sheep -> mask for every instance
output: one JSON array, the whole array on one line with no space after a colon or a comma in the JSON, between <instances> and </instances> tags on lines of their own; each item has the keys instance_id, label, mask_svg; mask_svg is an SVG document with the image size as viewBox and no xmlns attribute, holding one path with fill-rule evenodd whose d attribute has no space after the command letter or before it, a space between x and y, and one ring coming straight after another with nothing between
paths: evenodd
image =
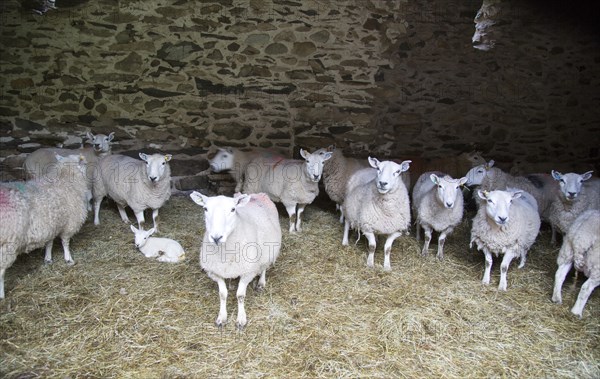
<instances>
[{"instance_id":1,"label":"sheep","mask_svg":"<svg viewBox=\"0 0 600 379\"><path fill-rule=\"evenodd\" d=\"M413 212L416 218L417 228L416 234L417 240L420 240L420 229L423 228L425 233L425 239L422 251L422 255L426 256L432 236L432 231L434 230L439 233L438 242L437 258L443 260L443 248L446 237L453 232L454 228L462 221L463 213L463 196L461 188L467 181L466 177L455 179L440 172L429 172L421 175L414 186L412 196L412 202Z\"/></svg>"},{"instance_id":2,"label":"sheep","mask_svg":"<svg viewBox=\"0 0 600 379\"><path fill-rule=\"evenodd\" d=\"M160 262L176 263L185 260L185 252L181 245L173 239L152 237L151 236L156 230L154 227L146 231L142 229L138 229L131 225L130 227L135 236L135 246L148 258L156 258Z\"/></svg>"},{"instance_id":3,"label":"sheep","mask_svg":"<svg viewBox=\"0 0 600 379\"><path fill-rule=\"evenodd\" d=\"M555 275L555 283L552 297L552 301L556 303L562 303L561 289L566 276L574 264L576 271L582 271L588 278L582 286L574 306L570 311L575 315L581 318L583 309L590 295L594 289L600 285L600 210L589 210L582 213L571 225L563 241L557 260L558 268Z\"/></svg>"},{"instance_id":4,"label":"sheep","mask_svg":"<svg viewBox=\"0 0 600 379\"><path fill-rule=\"evenodd\" d=\"M80 229L87 217L86 198L85 159L75 155L64 157L56 155L56 170L51 171L57 175L31 180L24 182L0 183L0 298L4 298L4 276L6 269L10 267L19 253L27 253L35 249L45 246L45 255L44 259L46 263L52 263L52 250L53 240L57 237L61 238L65 260L68 265L73 265L74 261L69 248L70 240Z\"/></svg>"},{"instance_id":5,"label":"sheep","mask_svg":"<svg viewBox=\"0 0 600 379\"><path fill-rule=\"evenodd\" d=\"M266 282L266 271L276 260L280 252L281 244L281 231L277 208L266 194L238 194L234 197L219 196L209 197L195 191L190 194L193 201L204 208L205 230L200 251L200 265L210 278L218 283L220 302L220 309L215 324L220 327L227 322L226 302L228 291L224 280L240 277L237 293L238 305L237 326L241 329L248 323L244 305L247 285L259 274L258 289L264 289Z\"/></svg>"},{"instance_id":6,"label":"sheep","mask_svg":"<svg viewBox=\"0 0 600 379\"><path fill-rule=\"evenodd\" d=\"M329 151L332 157L324 163L323 170L323 182L325 190L330 199L336 204L336 209L341 209L340 205L342 204L346 194L346 184L348 179L357 171L364 168L370 167L366 161L353 158L345 157L340 149L337 149L332 145L325 149L318 150L319 154L324 154ZM340 216L340 223L343 223L344 217L343 211Z\"/></svg>"},{"instance_id":7,"label":"sheep","mask_svg":"<svg viewBox=\"0 0 600 379\"><path fill-rule=\"evenodd\" d=\"M478 197L485 202L480 205L472 223L470 247L475 243L478 249L485 253L485 269L482 283L488 285L490 281L490 275L492 264L492 253L496 255L504 254L501 266L501 275L498 289L505 292L507 288L507 271L513 258L520 257L519 269L524 267L529 249L535 241L539 231L541 221L539 216L535 199L525 191L510 188L506 190L483 191L476 190Z\"/></svg>"},{"instance_id":8,"label":"sheep","mask_svg":"<svg viewBox=\"0 0 600 379\"><path fill-rule=\"evenodd\" d=\"M225 148L219 148L217 152L212 159L209 160L211 170L215 172L228 171L232 175L236 182L235 192L240 192L243 187L244 178L246 170L249 164L258 158L273 160L279 160L285 158L278 153L268 150L256 149L248 151L244 151L236 148L227 147Z\"/></svg>"},{"instance_id":9,"label":"sheep","mask_svg":"<svg viewBox=\"0 0 600 379\"><path fill-rule=\"evenodd\" d=\"M477 151L473 151L468 153L464 152L454 156L429 158L417 157L411 157L411 170L412 174L415 178L419 178L422 173L434 171L444 172L454 178L462 177L468 171L472 168L479 165L485 165L486 163L485 159L481 156L481 152Z\"/></svg>"},{"instance_id":10,"label":"sheep","mask_svg":"<svg viewBox=\"0 0 600 379\"><path fill-rule=\"evenodd\" d=\"M129 206L133 211L138 223L138 229L144 221L144 210L148 208L152 209L153 228L157 228L156 220L159 210L170 197L171 193L170 172L169 162L173 156L169 155L156 154L148 155L144 153L138 153L142 161L123 155L109 155L100 160L99 165L97 187L94 193L94 224L99 225L99 212L101 203L104 197L108 195L116 202L120 216L125 223L130 223L124 207Z\"/></svg>"},{"instance_id":11,"label":"sheep","mask_svg":"<svg viewBox=\"0 0 600 379\"><path fill-rule=\"evenodd\" d=\"M589 209L600 209L600 179L589 180L592 176L592 170L583 174L569 173L563 175L559 172L553 170L551 173L553 178L559 183L559 189L554 194L545 213L545 217L563 235L567 233L571 225L580 214ZM556 243L555 235L553 234L552 244Z\"/></svg>"},{"instance_id":12,"label":"sheep","mask_svg":"<svg viewBox=\"0 0 600 379\"><path fill-rule=\"evenodd\" d=\"M301 149L300 154L304 160L285 159L269 162L262 160L255 160L256 165L247 166L243 191L245 193L266 193L272 201L283 203L289 216L289 233L301 232L301 216L307 204L311 204L319 192L318 183L321 177L323 168L323 162L329 159L332 153L328 152L321 154L317 151L313 153Z\"/></svg>"},{"instance_id":13,"label":"sheep","mask_svg":"<svg viewBox=\"0 0 600 379\"><path fill-rule=\"evenodd\" d=\"M400 164L390 161L381 162L375 158L369 157L367 162L377 170L365 169L356 172L348 182L347 194L342 206L345 217L344 232L342 245L348 246L348 234L350 227L357 229L365 235L368 241L368 250L367 267L374 267L374 254L376 247L376 234L386 234L387 238L384 247L384 270L391 271L390 257L391 247L395 239L402 235L410 227L410 210L408 193L406 187L401 179L401 173L408 170L410 161L405 161Z\"/></svg>"}]
</instances>

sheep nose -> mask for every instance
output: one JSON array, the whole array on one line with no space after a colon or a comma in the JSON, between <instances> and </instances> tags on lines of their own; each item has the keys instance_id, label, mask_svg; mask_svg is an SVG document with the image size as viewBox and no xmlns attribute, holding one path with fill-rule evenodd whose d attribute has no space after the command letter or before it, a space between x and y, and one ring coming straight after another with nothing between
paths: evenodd
<instances>
[{"instance_id":1,"label":"sheep nose","mask_svg":"<svg viewBox=\"0 0 600 379\"><path fill-rule=\"evenodd\" d=\"M447 208L452 208L453 206L453 202L446 202L445 204Z\"/></svg>"},{"instance_id":2,"label":"sheep nose","mask_svg":"<svg viewBox=\"0 0 600 379\"><path fill-rule=\"evenodd\" d=\"M313 177L315 181L318 181L319 179L319 175L313 174Z\"/></svg>"},{"instance_id":3,"label":"sheep nose","mask_svg":"<svg viewBox=\"0 0 600 379\"><path fill-rule=\"evenodd\" d=\"M211 236L212 239L215 244L218 244L221 239L222 239L222 235L218 235L220 236Z\"/></svg>"},{"instance_id":4,"label":"sheep nose","mask_svg":"<svg viewBox=\"0 0 600 379\"><path fill-rule=\"evenodd\" d=\"M388 183L386 182L380 181L379 183L380 187L386 187Z\"/></svg>"},{"instance_id":5,"label":"sheep nose","mask_svg":"<svg viewBox=\"0 0 600 379\"><path fill-rule=\"evenodd\" d=\"M568 197L571 198L575 198L577 194L576 192L568 192Z\"/></svg>"},{"instance_id":6,"label":"sheep nose","mask_svg":"<svg viewBox=\"0 0 600 379\"><path fill-rule=\"evenodd\" d=\"M498 216L498 219L499 223L504 224L506 222L507 218L508 217L502 217Z\"/></svg>"},{"instance_id":7,"label":"sheep nose","mask_svg":"<svg viewBox=\"0 0 600 379\"><path fill-rule=\"evenodd\" d=\"M154 182L158 179L156 178L158 177L152 176L148 178L153 182Z\"/></svg>"}]
</instances>

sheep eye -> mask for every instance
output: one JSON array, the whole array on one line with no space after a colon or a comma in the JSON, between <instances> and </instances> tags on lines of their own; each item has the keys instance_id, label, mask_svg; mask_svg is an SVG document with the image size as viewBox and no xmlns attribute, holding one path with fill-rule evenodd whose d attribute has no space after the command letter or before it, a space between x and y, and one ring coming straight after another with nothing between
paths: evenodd
<instances>
[{"instance_id":1,"label":"sheep eye","mask_svg":"<svg viewBox=\"0 0 600 379\"><path fill-rule=\"evenodd\" d=\"M167 162L162 162L162 165L165 165L166 163Z\"/></svg>"},{"instance_id":2,"label":"sheep eye","mask_svg":"<svg viewBox=\"0 0 600 379\"><path fill-rule=\"evenodd\" d=\"M232 208L231 211L232 213L235 212L235 208Z\"/></svg>"},{"instance_id":3,"label":"sheep eye","mask_svg":"<svg viewBox=\"0 0 600 379\"><path fill-rule=\"evenodd\" d=\"M204 211L207 212L208 211L207 207L203 207Z\"/></svg>"}]
</instances>

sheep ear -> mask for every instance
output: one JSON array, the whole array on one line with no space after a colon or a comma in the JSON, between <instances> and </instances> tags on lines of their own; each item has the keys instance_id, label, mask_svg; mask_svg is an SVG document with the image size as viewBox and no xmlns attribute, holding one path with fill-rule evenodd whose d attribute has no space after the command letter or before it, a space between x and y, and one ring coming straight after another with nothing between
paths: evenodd
<instances>
[{"instance_id":1,"label":"sheep ear","mask_svg":"<svg viewBox=\"0 0 600 379\"><path fill-rule=\"evenodd\" d=\"M376 158L368 157L368 161L371 166L372 167L377 169L379 164L379 162Z\"/></svg>"},{"instance_id":2,"label":"sheep ear","mask_svg":"<svg viewBox=\"0 0 600 379\"><path fill-rule=\"evenodd\" d=\"M495 163L495 161L494 160L490 160L486 165L485 169L486 167L486 171L487 170L493 167Z\"/></svg>"},{"instance_id":3,"label":"sheep ear","mask_svg":"<svg viewBox=\"0 0 600 379\"><path fill-rule=\"evenodd\" d=\"M60 155L57 153L55 153L55 158L57 162L62 163L64 161L64 157Z\"/></svg>"},{"instance_id":4,"label":"sheep ear","mask_svg":"<svg viewBox=\"0 0 600 379\"><path fill-rule=\"evenodd\" d=\"M307 153L304 149L300 149L300 153L301 157L305 159L306 161L307 157Z\"/></svg>"},{"instance_id":5,"label":"sheep ear","mask_svg":"<svg viewBox=\"0 0 600 379\"><path fill-rule=\"evenodd\" d=\"M431 181L435 184L438 184L439 182L439 178L436 174L432 173L431 175L430 173L430 177Z\"/></svg>"},{"instance_id":6,"label":"sheep ear","mask_svg":"<svg viewBox=\"0 0 600 379\"><path fill-rule=\"evenodd\" d=\"M460 186L464 186L466 183L468 179L467 177L463 177L459 179L458 184Z\"/></svg>"},{"instance_id":7,"label":"sheep ear","mask_svg":"<svg viewBox=\"0 0 600 379\"><path fill-rule=\"evenodd\" d=\"M243 194L234 199L236 200L236 207L243 207L247 205L250 201L251 199L250 195L244 194Z\"/></svg>"},{"instance_id":8,"label":"sheep ear","mask_svg":"<svg viewBox=\"0 0 600 379\"><path fill-rule=\"evenodd\" d=\"M581 175L581 180L584 181L585 181L591 178L592 176L593 171L589 171Z\"/></svg>"},{"instance_id":9,"label":"sheep ear","mask_svg":"<svg viewBox=\"0 0 600 379\"><path fill-rule=\"evenodd\" d=\"M334 152L336 149L336 145L334 144L329 145L326 149L326 150L330 152Z\"/></svg>"},{"instance_id":10,"label":"sheep ear","mask_svg":"<svg viewBox=\"0 0 600 379\"><path fill-rule=\"evenodd\" d=\"M130 225L130 228L133 233L137 233L138 231L138 230L134 225Z\"/></svg>"},{"instance_id":11,"label":"sheep ear","mask_svg":"<svg viewBox=\"0 0 600 379\"><path fill-rule=\"evenodd\" d=\"M523 193L523 191L514 191L512 195L512 199L516 199L521 197Z\"/></svg>"},{"instance_id":12,"label":"sheep ear","mask_svg":"<svg viewBox=\"0 0 600 379\"><path fill-rule=\"evenodd\" d=\"M191 199L197 204L203 207L205 206L206 202L206 196L205 196L200 193L196 191L193 191L190 195Z\"/></svg>"},{"instance_id":13,"label":"sheep ear","mask_svg":"<svg viewBox=\"0 0 600 379\"><path fill-rule=\"evenodd\" d=\"M332 152L327 152L322 155L323 159L323 161L325 161L331 158L332 156Z\"/></svg>"},{"instance_id":14,"label":"sheep ear","mask_svg":"<svg viewBox=\"0 0 600 379\"><path fill-rule=\"evenodd\" d=\"M234 152L232 147L226 147L225 149L221 149L223 150L230 154L233 154Z\"/></svg>"},{"instance_id":15,"label":"sheep ear","mask_svg":"<svg viewBox=\"0 0 600 379\"><path fill-rule=\"evenodd\" d=\"M172 155L170 154L165 154L164 157L165 161L167 162L171 160L172 159Z\"/></svg>"},{"instance_id":16,"label":"sheep ear","mask_svg":"<svg viewBox=\"0 0 600 379\"><path fill-rule=\"evenodd\" d=\"M487 191L477 190L477 193L478 197L484 200L487 200L488 198L489 193Z\"/></svg>"},{"instance_id":17,"label":"sheep ear","mask_svg":"<svg viewBox=\"0 0 600 379\"><path fill-rule=\"evenodd\" d=\"M561 180L562 176L563 176L560 172L553 170L551 172L552 177L556 180Z\"/></svg>"},{"instance_id":18,"label":"sheep ear","mask_svg":"<svg viewBox=\"0 0 600 379\"><path fill-rule=\"evenodd\" d=\"M111 132L108 136L108 142L111 142L114 138L114 136L115 132Z\"/></svg>"},{"instance_id":19,"label":"sheep ear","mask_svg":"<svg viewBox=\"0 0 600 379\"><path fill-rule=\"evenodd\" d=\"M155 233L156 232L156 228L154 227L150 229L147 232L148 235L151 235Z\"/></svg>"},{"instance_id":20,"label":"sheep ear","mask_svg":"<svg viewBox=\"0 0 600 379\"><path fill-rule=\"evenodd\" d=\"M401 172L404 172L409 170L410 164L413 161L409 160L405 160L407 161L403 161L400 165L401 165Z\"/></svg>"},{"instance_id":21,"label":"sheep ear","mask_svg":"<svg viewBox=\"0 0 600 379\"><path fill-rule=\"evenodd\" d=\"M147 154L143 153L142 154L140 151L139 156L142 160L147 162L148 158Z\"/></svg>"},{"instance_id":22,"label":"sheep ear","mask_svg":"<svg viewBox=\"0 0 600 379\"><path fill-rule=\"evenodd\" d=\"M86 136L90 142L94 142L93 141L95 137L93 134L94 133L88 132L87 131Z\"/></svg>"}]
</instances>

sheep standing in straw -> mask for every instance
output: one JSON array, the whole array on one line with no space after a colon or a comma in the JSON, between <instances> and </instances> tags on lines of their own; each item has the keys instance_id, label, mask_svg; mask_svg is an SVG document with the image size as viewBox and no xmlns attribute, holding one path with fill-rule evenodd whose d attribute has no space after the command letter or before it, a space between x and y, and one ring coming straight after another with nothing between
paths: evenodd
<instances>
[{"instance_id":1,"label":"sheep standing in straw","mask_svg":"<svg viewBox=\"0 0 600 379\"><path fill-rule=\"evenodd\" d=\"M488 192L477 189L477 195L484 203L480 205L472 224L470 247L475 243L478 249L483 251L485 255L485 269L482 283L487 285L490 281L490 275L492 264L492 254L499 255L504 255L501 265L501 272L499 290L506 291L507 287L507 271L513 258L520 257L519 269L524 267L528 251L538 235L541 221L537 209L537 203L531 195L524 191L511 189L505 191L499 190Z\"/></svg>"},{"instance_id":2,"label":"sheep standing in straw","mask_svg":"<svg viewBox=\"0 0 600 379\"><path fill-rule=\"evenodd\" d=\"M306 206L314 201L319 192L318 183L322 175L323 163L331 157L331 152L326 152L321 154L317 151L311 154L301 148L300 154L304 160L284 159L266 162L261 160L255 160L252 165L247 167L246 178L244 185L244 193L266 193L272 201L283 203L289 216L289 233L301 232L301 216Z\"/></svg>"},{"instance_id":3,"label":"sheep standing in straw","mask_svg":"<svg viewBox=\"0 0 600 379\"><path fill-rule=\"evenodd\" d=\"M461 188L467 180L466 177L455 179L440 172L423 173L416 183L413 189L412 199L412 204L417 225L416 238L420 241L420 229L424 228L425 239L422 251L422 255L427 256L433 230L439 233L437 255L437 259L443 259L443 248L446 238L462 220L463 214L463 196Z\"/></svg>"},{"instance_id":4,"label":"sheep standing in straw","mask_svg":"<svg viewBox=\"0 0 600 379\"><path fill-rule=\"evenodd\" d=\"M112 155L105 157L100 161L98 173L99 175L97 188L94 194L94 224L99 226L99 213L101 201L108 195L116 202L121 217L124 222L130 223L124 207L129 206L133 211L137 220L139 229L144 221L144 210L149 208L153 210L152 216L154 228L157 228L156 221L159 209L170 198L171 192L170 168L168 163L171 159L171 155L154 154L150 155L139 153L141 161L124 155Z\"/></svg>"},{"instance_id":5,"label":"sheep standing in straw","mask_svg":"<svg viewBox=\"0 0 600 379\"><path fill-rule=\"evenodd\" d=\"M566 276L573 265L577 271L583 272L588 278L581 288L575 304L570 312L582 318L583 309L589 297L594 289L600 285L600 210L588 210L580 215L572 224L565 237L557 259L558 268L555 275L555 282L552 301L556 303L562 303L561 289Z\"/></svg>"},{"instance_id":6,"label":"sheep standing in straw","mask_svg":"<svg viewBox=\"0 0 600 379\"><path fill-rule=\"evenodd\" d=\"M266 271L275 261L279 255L281 244L281 232L277 208L266 194L238 195L232 198L223 196L209 197L195 191L190 195L192 200L204 208L205 222L205 230L200 251L200 264L210 278L217 282L219 288L220 308L216 323L219 327L227 322L226 300L228 293L225 279L240 278L237 292L238 306L237 327L242 328L248 323L244 305L247 286L255 277L261 275L257 285L261 290L266 284Z\"/></svg>"},{"instance_id":7,"label":"sheep standing in straw","mask_svg":"<svg viewBox=\"0 0 600 379\"><path fill-rule=\"evenodd\" d=\"M395 239L402 235L410 227L410 210L408 193L401 177L401 173L408 170L410 161L405 161L400 164L390 161L381 162L374 158L368 157L369 164L376 170L370 168L361 170L355 173L348 183L347 195L342 206L345 217L346 217L342 245L348 245L348 235L350 227L357 229L364 234L368 241L368 252L367 267L374 267L374 254L376 247L376 234L386 234L387 238L384 247L384 270L391 270L390 257L391 247Z\"/></svg>"},{"instance_id":8,"label":"sheep standing in straw","mask_svg":"<svg viewBox=\"0 0 600 379\"><path fill-rule=\"evenodd\" d=\"M53 240L57 237L61 238L65 261L70 265L74 264L69 247L71 237L76 234L84 223L87 215L86 200L85 160L76 155L65 157L56 155L55 170L51 170L43 178L31 180L27 182L1 183L0 188L0 298L4 298L4 276L6 269L12 265L19 253L26 252L45 246L45 263L52 263L52 250Z\"/></svg>"},{"instance_id":9,"label":"sheep standing in straw","mask_svg":"<svg viewBox=\"0 0 600 379\"><path fill-rule=\"evenodd\" d=\"M215 172L229 171L235 180L236 182L235 192L239 192L242 190L244 181L245 173L248 166L252 162L258 159L271 160L282 160L284 157L277 153L269 150L255 149L247 151L229 147L225 148L219 148L216 154L210 161L210 169Z\"/></svg>"}]
</instances>

